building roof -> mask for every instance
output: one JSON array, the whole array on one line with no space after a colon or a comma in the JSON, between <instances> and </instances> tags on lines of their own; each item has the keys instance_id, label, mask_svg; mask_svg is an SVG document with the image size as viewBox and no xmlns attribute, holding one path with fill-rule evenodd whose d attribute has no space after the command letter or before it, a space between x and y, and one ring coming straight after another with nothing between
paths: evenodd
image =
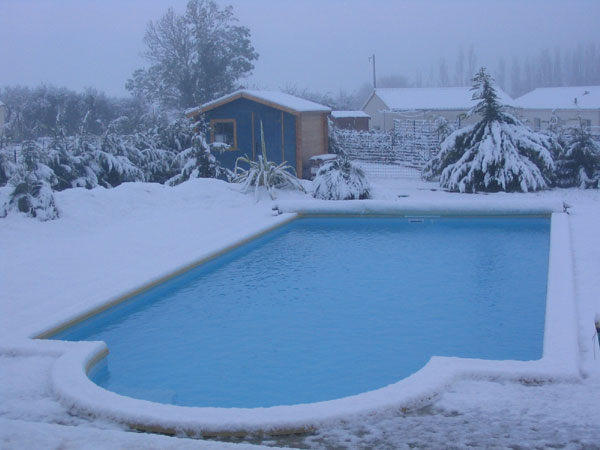
<instances>
[{"instance_id":1,"label":"building roof","mask_svg":"<svg viewBox=\"0 0 600 450\"><path fill-rule=\"evenodd\" d=\"M313 112L331 112L331 108L292 95L277 91L243 90L239 90L232 93L208 102L197 108L193 108L186 111L186 115L195 115L201 112L204 112L238 99L243 98L258 102L274 108L282 110L296 115L300 113Z\"/></svg>"},{"instance_id":2,"label":"building roof","mask_svg":"<svg viewBox=\"0 0 600 450\"><path fill-rule=\"evenodd\" d=\"M370 116L366 113L365 112L360 110L356 111L346 110L339 110L337 111L332 111L331 114L332 117L337 119L340 118L370 118Z\"/></svg>"},{"instance_id":3,"label":"building roof","mask_svg":"<svg viewBox=\"0 0 600 450\"><path fill-rule=\"evenodd\" d=\"M377 88L365 104L369 102L375 94L385 103L389 110L396 111L425 110L468 110L477 104L478 100L472 100L473 92L470 87L443 87L439 88ZM514 106L514 100L497 86L496 91L500 102L509 106Z\"/></svg>"},{"instance_id":4,"label":"building roof","mask_svg":"<svg viewBox=\"0 0 600 450\"><path fill-rule=\"evenodd\" d=\"M563 87L537 88L515 100L518 107L530 109L600 109L600 86L583 86L579 87Z\"/></svg>"}]
</instances>

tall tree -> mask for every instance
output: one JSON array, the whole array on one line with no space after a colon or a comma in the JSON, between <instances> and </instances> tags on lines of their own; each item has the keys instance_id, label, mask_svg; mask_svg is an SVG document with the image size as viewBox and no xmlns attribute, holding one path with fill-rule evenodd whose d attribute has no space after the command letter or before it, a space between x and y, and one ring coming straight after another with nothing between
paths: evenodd
<instances>
[{"instance_id":1,"label":"tall tree","mask_svg":"<svg viewBox=\"0 0 600 450\"><path fill-rule=\"evenodd\" d=\"M450 80L448 72L448 69L445 57L441 57L439 63L439 86L444 87L446 87L450 85Z\"/></svg>"},{"instance_id":2,"label":"tall tree","mask_svg":"<svg viewBox=\"0 0 600 450\"><path fill-rule=\"evenodd\" d=\"M150 23L144 37L146 49L143 55L150 64L149 68L137 69L125 87L135 95L158 102L167 107L184 108L196 106L226 93L234 88L237 81L250 73L254 67L253 63L258 57L250 41L250 32L248 28L238 25L231 6L221 9L214 0L188 0L185 15L177 15L171 8L159 21Z\"/></svg>"},{"instance_id":3,"label":"tall tree","mask_svg":"<svg viewBox=\"0 0 600 450\"><path fill-rule=\"evenodd\" d=\"M489 191L533 191L548 188L554 164L549 150L554 144L550 137L533 133L515 118L504 112L496 93L492 79L482 67L473 80L473 100L480 100L470 113L482 116L480 121L454 132L442 143L440 151L425 167L423 173L426 178L439 178L441 187L454 191L466 192Z\"/></svg>"}]
</instances>

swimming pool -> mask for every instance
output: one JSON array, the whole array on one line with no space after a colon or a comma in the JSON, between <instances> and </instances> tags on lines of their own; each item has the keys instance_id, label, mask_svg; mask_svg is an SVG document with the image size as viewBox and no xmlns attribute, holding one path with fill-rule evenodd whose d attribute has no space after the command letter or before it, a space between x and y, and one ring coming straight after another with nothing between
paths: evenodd
<instances>
[{"instance_id":1,"label":"swimming pool","mask_svg":"<svg viewBox=\"0 0 600 450\"><path fill-rule=\"evenodd\" d=\"M297 404L340 398L387 386L421 369L432 355L501 360L532 360L542 357L550 228L550 218L301 218L193 270L55 335L54 339L104 340L112 353L89 374L95 382L106 389L132 397L172 404L194 406L249 407Z\"/></svg>"}]
</instances>

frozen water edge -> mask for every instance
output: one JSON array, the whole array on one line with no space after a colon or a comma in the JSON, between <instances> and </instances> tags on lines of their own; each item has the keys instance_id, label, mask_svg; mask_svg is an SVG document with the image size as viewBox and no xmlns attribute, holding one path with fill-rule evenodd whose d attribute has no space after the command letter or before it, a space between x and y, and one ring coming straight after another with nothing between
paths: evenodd
<instances>
[{"instance_id":1,"label":"frozen water edge","mask_svg":"<svg viewBox=\"0 0 600 450\"><path fill-rule=\"evenodd\" d=\"M124 186L110 191L100 190L61 193L58 198L64 217L55 223L43 224L15 217L0 222L2 296L0 320L4 355L24 354L23 360L32 362L14 376L2 369L2 386L12 392L20 381L32 391L40 380L27 380L25 375L34 371L33 361L44 360L46 352L52 352L55 358L64 351L64 344L24 339L52 323L113 297L129 288L230 242L234 234L239 238L250 229L272 223L271 201L255 203L251 196L239 196L223 184L203 180L171 191L155 185ZM442 447L451 443L459 448L474 442L481 446L567 446L593 448L600 438L600 414L596 400L600 394L600 383L596 382L599 361L594 359L592 340L593 316L600 311L597 294L600 289L600 237L597 232L600 215L600 197L596 191L561 190L535 194L456 195L430 191L435 185L394 186L387 180L374 190L377 199L394 200L400 193L424 204L434 201L457 204L473 201L493 203L534 203L543 200L566 201L573 206L569 220L572 231L578 308L579 358L585 378L576 384L560 383L526 387L519 383L464 380L453 384L428 406L426 413L386 410L321 424L314 435L298 440L264 442L306 446L312 448L399 448L409 445ZM39 432L42 414L48 423L69 420L70 416L63 410L62 419L56 419L60 405L47 412L43 402L54 401L50 393L25 392L30 401L0 402L0 417L21 420L19 430L29 429L37 437L36 444L29 446L25 433L15 434L6 426L0 426L0 442L10 442L9 447L55 448L56 439ZM113 448L114 439L102 441L103 423L94 418L83 425L75 423L60 429L63 442L72 443L87 435L87 445L96 448ZM164 440L155 443L151 436L136 434L140 446L159 448L178 448ZM107 264L106 254L112 253L118 252L119 265ZM124 443L131 434L120 430L109 432L113 437L120 433ZM36 421L28 419L33 408L40 411ZM282 192L280 198L307 198ZM145 244L139 247L135 238L138 233ZM56 258L56 247L60 248L63 256ZM69 279L69 289L64 289L64 281ZM83 262L76 258L84 253ZM93 260L86 256L93 252ZM160 258L152 258L158 251Z\"/></svg>"},{"instance_id":2,"label":"frozen water edge","mask_svg":"<svg viewBox=\"0 0 600 450\"><path fill-rule=\"evenodd\" d=\"M552 217L550 263L544 339L544 352L541 360L528 362L514 361L494 361L441 357L433 357L426 366L411 376L381 389L345 398L309 404L260 408L194 408L161 404L125 397L100 388L87 377L87 372L94 363L106 354L107 349L103 343L79 343L56 360L52 373L52 384L54 391L68 409L76 412L111 419L138 429L196 436L208 436L218 434L240 434L261 432L283 434L314 429L324 422L336 420L349 415L364 414L386 409L411 408L428 402L437 396L456 380L468 378L474 379L517 380L534 382L547 381L575 381L579 379L577 352L576 318L574 312L574 289L570 256L570 239L566 214L556 212ZM386 213L390 208L381 208ZM377 208L372 208L371 212L377 212Z\"/></svg>"}]
</instances>

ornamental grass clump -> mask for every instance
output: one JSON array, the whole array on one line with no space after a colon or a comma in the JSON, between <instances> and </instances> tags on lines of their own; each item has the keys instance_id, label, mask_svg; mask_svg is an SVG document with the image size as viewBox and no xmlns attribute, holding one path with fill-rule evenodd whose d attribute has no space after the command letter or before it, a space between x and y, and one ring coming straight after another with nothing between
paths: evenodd
<instances>
[{"instance_id":1,"label":"ornamental grass clump","mask_svg":"<svg viewBox=\"0 0 600 450\"><path fill-rule=\"evenodd\" d=\"M370 185L363 170L350 161L345 155L339 155L336 159L326 163L320 168L313 182L313 197L326 200L339 200L368 199L370 196Z\"/></svg>"},{"instance_id":2,"label":"ornamental grass clump","mask_svg":"<svg viewBox=\"0 0 600 450\"><path fill-rule=\"evenodd\" d=\"M291 187L306 192L299 179L295 175L295 169L284 161L279 164L268 160L266 150L262 121L261 122L261 155L258 155L257 161L254 161L245 156L237 158L234 170L234 174L231 181L242 185L242 191L246 192L253 187L255 196L257 202L259 198L259 187L264 186L270 195L271 199L275 199L275 188L284 187ZM239 162L248 164L249 169L243 169L239 167Z\"/></svg>"}]
</instances>

